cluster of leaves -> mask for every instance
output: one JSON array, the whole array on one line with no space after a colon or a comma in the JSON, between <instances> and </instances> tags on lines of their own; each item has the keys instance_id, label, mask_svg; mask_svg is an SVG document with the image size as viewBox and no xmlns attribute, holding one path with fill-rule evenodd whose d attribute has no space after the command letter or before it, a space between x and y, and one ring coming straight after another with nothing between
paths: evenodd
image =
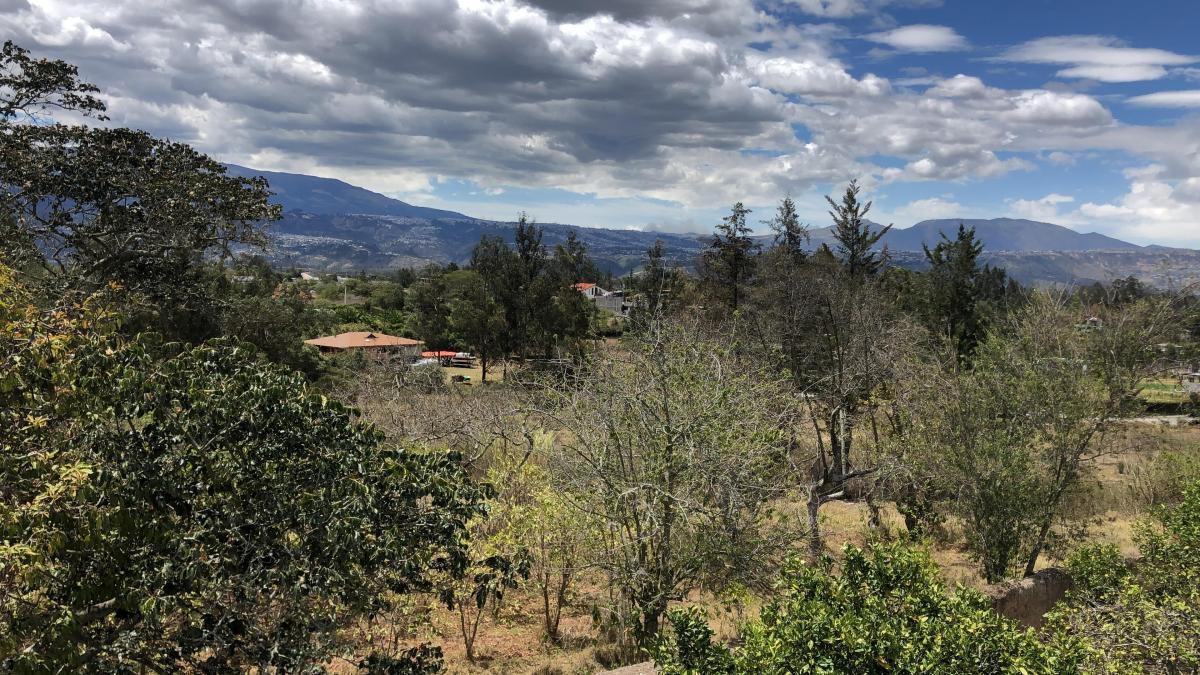
<instances>
[{"instance_id":1,"label":"cluster of leaves","mask_svg":"<svg viewBox=\"0 0 1200 675\"><path fill-rule=\"evenodd\" d=\"M0 196L0 238L7 263L19 271L41 274L61 287L88 291L114 281L121 283L131 303L143 310L168 313L195 304L196 279L207 255L229 255L233 245L259 246L265 242L259 223L278 217L279 207L269 204L266 180L229 177L224 166L186 145L162 140L140 131L66 124L38 119L49 110L65 110L96 117L105 109L93 86L79 80L75 67L63 62L32 58L27 51L7 41L0 53L0 133L0 183L7 187Z\"/></svg>"},{"instance_id":2,"label":"cluster of leaves","mask_svg":"<svg viewBox=\"0 0 1200 675\"><path fill-rule=\"evenodd\" d=\"M676 611L671 614L673 631L658 642L653 652L655 662L666 674L733 673L1053 673L1076 672L1083 657L1083 646L1069 638L1045 644L1030 630L1024 630L993 612L987 599L975 591L961 588L949 593L927 553L901 544L873 545L864 550L848 545L838 566L826 557L816 565L794 564L786 570L776 596L764 609L760 618L744 627L741 645L733 650L714 643L701 613Z\"/></svg>"},{"instance_id":3,"label":"cluster of leaves","mask_svg":"<svg viewBox=\"0 0 1200 675\"><path fill-rule=\"evenodd\" d=\"M1153 522L1143 525L1136 534L1142 558L1129 565L1112 545L1093 545L1080 548L1068 559L1068 568L1076 585L1063 606L1048 618L1051 629L1084 637L1091 648L1085 670L1100 673L1180 673L1200 671L1200 482L1187 487L1182 500L1177 506L1156 509Z\"/></svg>"},{"instance_id":4,"label":"cluster of leaves","mask_svg":"<svg viewBox=\"0 0 1200 675\"><path fill-rule=\"evenodd\" d=\"M479 514L484 491L469 482L453 453L422 453L390 447L340 405L310 392L302 377L261 361L247 348L225 340L189 347L123 339L112 331L117 316L92 302L49 311L35 309L7 270L1 270L0 493L0 646L5 669L18 671L151 669L165 672L182 665L223 671L272 667L298 669L326 658L337 646L337 629L348 619L373 611L387 594L430 590L432 573L461 574L467 563L463 537L467 522Z\"/></svg>"}]
</instances>

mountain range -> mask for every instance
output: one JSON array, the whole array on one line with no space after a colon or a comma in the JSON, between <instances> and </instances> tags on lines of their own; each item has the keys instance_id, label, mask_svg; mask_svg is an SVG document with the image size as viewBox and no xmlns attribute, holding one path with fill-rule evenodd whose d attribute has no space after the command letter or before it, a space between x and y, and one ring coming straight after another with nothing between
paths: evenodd
<instances>
[{"instance_id":1,"label":"mountain range","mask_svg":"<svg viewBox=\"0 0 1200 675\"><path fill-rule=\"evenodd\" d=\"M285 215L270 226L272 241L269 256L277 264L317 270L344 271L414 267L430 263L468 262L474 244L484 235L500 235L511 242L515 223L475 218L461 213L412 205L338 180L299 174L263 171L228 164L231 175L266 177ZM929 219L906 228L893 227L879 243L890 251L894 264L915 268L924 266L923 245L934 246L942 234L952 238L960 223L974 228L985 249L985 262L1004 267L1022 283L1081 284L1133 275L1158 288L1200 282L1200 251L1152 246L1141 246L1096 233L1083 233L1054 224L1022 219ZM709 241L710 235L580 227L556 223L539 223L546 246L562 243L573 230L586 245L600 268L622 275L638 267L655 241L661 239L671 261L689 267ZM830 226L810 230L812 246L834 245ZM765 246L771 241L770 235L757 237Z\"/></svg>"}]
</instances>

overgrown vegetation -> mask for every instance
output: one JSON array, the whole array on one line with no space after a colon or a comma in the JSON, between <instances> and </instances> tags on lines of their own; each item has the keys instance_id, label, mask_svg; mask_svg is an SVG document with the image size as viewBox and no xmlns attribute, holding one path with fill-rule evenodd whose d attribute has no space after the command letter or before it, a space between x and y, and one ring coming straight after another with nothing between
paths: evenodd
<instances>
[{"instance_id":1,"label":"overgrown vegetation","mask_svg":"<svg viewBox=\"0 0 1200 675\"><path fill-rule=\"evenodd\" d=\"M1130 566L1117 549L1082 542L1093 515L1078 508L1109 454L1128 451L1147 384L1170 382L1200 354L1200 306L1192 296L1161 294L1130 279L1076 291L1026 290L982 263L982 245L966 227L928 247L926 273L892 269L857 182L830 203L836 245L813 249L789 197L770 220L774 242L755 239L742 203L723 220L695 270L671 269L661 243L647 251L642 269L624 280L605 280L629 315L604 314L578 287L604 280L577 237L547 251L537 225L523 216L510 238L483 238L467 263L311 279L266 263L264 224L276 215L265 181L236 179L195 150L135 131L59 124L50 113L62 109L99 119L104 104L70 64L40 59L7 42L0 57L0 254L0 668L17 672L144 672L317 671L341 664L375 673L487 667L507 643L537 642L546 654L590 653L580 670L653 656L667 672L1193 672L1200 666L1197 451L1194 441L1119 467L1124 499L1155 509L1136 537L1141 559ZM982 581L1008 580L1065 556L1079 586L1039 630L1023 629L995 614L980 593L947 585L933 557L962 548ZM480 386L448 385L441 367L355 353L323 358L302 340L350 329L416 336L432 349L475 352L482 368ZM862 546L847 546L830 518L847 504L863 506Z\"/></svg>"}]
</instances>

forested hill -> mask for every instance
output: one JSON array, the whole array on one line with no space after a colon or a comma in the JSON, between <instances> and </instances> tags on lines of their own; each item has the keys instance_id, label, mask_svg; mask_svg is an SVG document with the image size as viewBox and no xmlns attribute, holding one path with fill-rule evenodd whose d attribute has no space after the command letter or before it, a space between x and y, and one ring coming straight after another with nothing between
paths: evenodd
<instances>
[{"instance_id":1,"label":"forested hill","mask_svg":"<svg viewBox=\"0 0 1200 675\"><path fill-rule=\"evenodd\" d=\"M473 247L483 235L499 235L511 242L514 223L475 218L458 212L417 206L334 179L298 174L261 171L229 164L230 172L242 176L263 175L269 180L274 200L284 208L284 217L272 226L274 244L270 256L279 264L315 269L349 271L419 266L428 263L468 262ZM1134 275L1156 286L1177 285L1194 279L1200 266L1200 252L1158 247L1143 247L1096 233L1084 233L1049 223L1018 219L930 219L905 228L895 227L879 242L893 253L894 263L909 267L923 267L922 245L935 245L941 232L952 238L960 222L973 228L984 245L988 262L1006 267L1016 278L1027 283L1087 283ZM689 268L707 244L710 237L702 233L669 233L582 227L544 222L544 242L550 247L565 240L569 232L576 231L601 269L623 274L641 265L645 251L661 238L670 261ZM811 230L812 247L833 243L830 227ZM765 246L772 237L758 237Z\"/></svg>"}]
</instances>

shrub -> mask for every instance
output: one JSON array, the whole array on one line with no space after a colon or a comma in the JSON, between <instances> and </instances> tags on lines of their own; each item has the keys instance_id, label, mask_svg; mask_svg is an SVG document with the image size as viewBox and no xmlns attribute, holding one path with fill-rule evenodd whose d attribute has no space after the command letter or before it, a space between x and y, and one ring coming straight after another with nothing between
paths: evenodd
<instances>
[{"instance_id":1,"label":"shrub","mask_svg":"<svg viewBox=\"0 0 1200 675\"><path fill-rule=\"evenodd\" d=\"M1138 528L1137 539L1142 557L1131 571L1112 547L1086 547L1070 557L1071 573L1079 575L1079 588L1068 596L1066 604L1047 618L1050 633L1072 635L1087 641L1085 671L1101 673L1200 673L1200 481L1187 488L1178 506L1156 509L1153 521Z\"/></svg>"},{"instance_id":2,"label":"shrub","mask_svg":"<svg viewBox=\"0 0 1200 675\"><path fill-rule=\"evenodd\" d=\"M743 646L731 650L711 643L711 634L696 614L673 614L674 634L659 641L654 652L655 660L666 673L722 672L727 673L1008 673L1073 673L1083 652L1070 638L1057 639L1053 644L1042 643L1035 634L994 613L987 599L976 591L960 588L949 594L926 552L901 544L875 544L864 550L847 545L839 571L828 557L816 565L791 564L780 583L778 596L764 608L761 618L743 628Z\"/></svg>"}]
</instances>

